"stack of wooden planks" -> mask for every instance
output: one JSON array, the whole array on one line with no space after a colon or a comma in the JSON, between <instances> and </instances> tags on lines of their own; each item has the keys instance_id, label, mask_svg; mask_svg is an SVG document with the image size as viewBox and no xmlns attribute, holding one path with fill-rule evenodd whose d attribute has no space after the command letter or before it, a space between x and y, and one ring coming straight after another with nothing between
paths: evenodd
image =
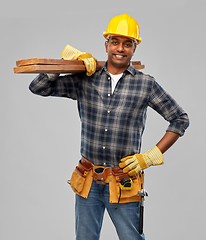
<instances>
[{"instance_id":1,"label":"stack of wooden planks","mask_svg":"<svg viewBox=\"0 0 206 240\"><path fill-rule=\"evenodd\" d=\"M14 73L61 73L75 73L86 72L86 69L83 61L81 60L69 60L57 59L37 58L33 58L29 59L25 59L16 61L16 66L18 66L14 68ZM141 65L141 61L132 61L132 63L135 69L139 70L140 69L144 69L145 65ZM97 61L96 70L100 70L102 66L103 66L105 62L103 61Z\"/></svg>"}]
</instances>

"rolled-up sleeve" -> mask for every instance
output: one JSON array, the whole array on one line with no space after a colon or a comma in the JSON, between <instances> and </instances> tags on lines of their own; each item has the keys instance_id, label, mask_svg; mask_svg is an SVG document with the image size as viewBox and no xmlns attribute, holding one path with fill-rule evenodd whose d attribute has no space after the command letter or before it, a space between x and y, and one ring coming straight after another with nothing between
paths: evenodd
<instances>
[{"instance_id":1,"label":"rolled-up sleeve","mask_svg":"<svg viewBox=\"0 0 206 240\"><path fill-rule=\"evenodd\" d=\"M189 125L189 119L188 115L170 95L155 81L154 81L149 100L149 104L147 104L151 107L161 115L164 119L170 123L167 129L167 131L169 131L177 133L181 136L183 136L185 131Z\"/></svg>"}]
</instances>

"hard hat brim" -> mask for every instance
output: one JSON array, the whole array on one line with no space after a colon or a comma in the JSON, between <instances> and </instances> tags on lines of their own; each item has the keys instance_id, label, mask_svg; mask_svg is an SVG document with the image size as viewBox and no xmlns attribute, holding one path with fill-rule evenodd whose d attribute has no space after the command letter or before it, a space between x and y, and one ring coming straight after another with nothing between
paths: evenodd
<instances>
[{"instance_id":1,"label":"hard hat brim","mask_svg":"<svg viewBox=\"0 0 206 240\"><path fill-rule=\"evenodd\" d=\"M136 39L138 38L131 37L127 35L122 34L108 33L106 31L102 33L104 34L103 35L106 40L108 40L110 36L121 36L126 37L133 40L135 43L137 45L141 43L142 38Z\"/></svg>"}]
</instances>

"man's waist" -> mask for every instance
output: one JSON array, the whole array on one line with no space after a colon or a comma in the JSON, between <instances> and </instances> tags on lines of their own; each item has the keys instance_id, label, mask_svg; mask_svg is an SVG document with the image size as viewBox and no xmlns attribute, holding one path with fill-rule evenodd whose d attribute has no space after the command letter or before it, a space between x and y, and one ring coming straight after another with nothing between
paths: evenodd
<instances>
[{"instance_id":1,"label":"man's waist","mask_svg":"<svg viewBox=\"0 0 206 240\"><path fill-rule=\"evenodd\" d=\"M96 182L100 184L104 184L109 182L109 176L113 176L112 175L116 177L116 181L119 182L124 178L127 177L129 177L128 173L124 173L122 169L118 166L111 167L99 166L95 165L89 161L89 160L84 157L82 157L79 161L79 163L77 167L76 168L77 172L82 176L83 176L87 175L85 173L92 170L93 172L93 177ZM136 177L132 178L134 179L138 178Z\"/></svg>"}]
</instances>

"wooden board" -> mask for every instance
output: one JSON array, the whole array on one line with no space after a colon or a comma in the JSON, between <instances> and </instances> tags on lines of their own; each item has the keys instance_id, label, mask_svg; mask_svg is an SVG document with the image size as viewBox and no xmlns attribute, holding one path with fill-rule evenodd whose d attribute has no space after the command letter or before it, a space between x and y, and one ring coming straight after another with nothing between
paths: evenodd
<instances>
[{"instance_id":1,"label":"wooden board","mask_svg":"<svg viewBox=\"0 0 206 240\"><path fill-rule=\"evenodd\" d=\"M32 58L30 59L25 59L16 61L16 65L17 67L21 66L32 65L84 65L83 61L81 60L71 60L55 59L39 58ZM101 63L101 61L99 61L100 63ZM103 62L102 60L102 64Z\"/></svg>"},{"instance_id":2,"label":"wooden board","mask_svg":"<svg viewBox=\"0 0 206 240\"><path fill-rule=\"evenodd\" d=\"M19 66L34 65L32 64L39 65L72 65L84 65L84 64L82 60L70 60L56 59L38 58L33 58L29 59L25 59L16 61L16 65L17 67ZM139 61L133 61L131 62L135 65L141 65L141 62ZM106 62L102 61L97 61L97 65L102 65Z\"/></svg>"},{"instance_id":3,"label":"wooden board","mask_svg":"<svg viewBox=\"0 0 206 240\"><path fill-rule=\"evenodd\" d=\"M14 68L14 73L76 73L85 72L86 70L84 63L82 60L70 60L56 59L36 58L32 58L30 59L19 60L15 62L17 67ZM137 69L144 69L144 65L143 64L142 66L140 61L132 61L133 66ZM96 69L99 70L101 69L105 62L103 61L97 61Z\"/></svg>"},{"instance_id":4,"label":"wooden board","mask_svg":"<svg viewBox=\"0 0 206 240\"><path fill-rule=\"evenodd\" d=\"M77 65L30 65L26 66L22 66L14 68L14 73L75 73L86 72L85 66Z\"/></svg>"}]
</instances>

